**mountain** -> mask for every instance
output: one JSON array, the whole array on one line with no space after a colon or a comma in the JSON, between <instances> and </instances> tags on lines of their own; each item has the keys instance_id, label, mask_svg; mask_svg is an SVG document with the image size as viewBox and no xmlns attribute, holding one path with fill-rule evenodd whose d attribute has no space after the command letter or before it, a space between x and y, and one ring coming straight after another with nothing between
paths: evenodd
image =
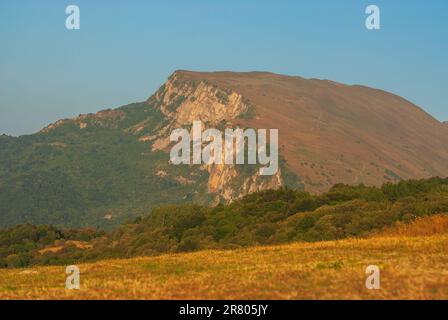
<instances>
[{"instance_id":1,"label":"mountain","mask_svg":"<svg viewBox=\"0 0 448 320\"><path fill-rule=\"evenodd\" d=\"M448 175L448 128L413 104L393 94L362 86L349 86L326 80L307 79L262 72L237 73L176 71L160 89L146 101L58 121L35 134L18 137L0 136L0 227L20 223L48 223L67 227L94 226L109 228L124 220L148 213L154 206L189 202L204 203L229 202L249 193L286 186L318 193L326 191L335 183L379 185L384 182L394 182L404 179ZM273 176L260 176L257 165L173 165L169 163L170 134L173 129L181 127L190 128L193 120L202 120L207 127L222 129L228 126L239 126L246 128L279 129L280 169Z\"/></svg>"}]
</instances>

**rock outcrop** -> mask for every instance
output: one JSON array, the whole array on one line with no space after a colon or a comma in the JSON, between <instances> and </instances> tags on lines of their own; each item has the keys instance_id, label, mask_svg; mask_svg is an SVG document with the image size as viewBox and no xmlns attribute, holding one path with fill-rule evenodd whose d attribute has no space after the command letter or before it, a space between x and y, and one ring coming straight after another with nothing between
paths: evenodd
<instances>
[{"instance_id":1,"label":"rock outcrop","mask_svg":"<svg viewBox=\"0 0 448 320\"><path fill-rule=\"evenodd\" d=\"M198 80L197 81L185 79L181 71L173 74L168 80L148 101L155 102L156 106L165 115L165 125L155 134L140 137L140 141L152 141L152 151L162 150L169 152L170 141L169 136L172 130L179 128L191 128L193 121L201 121L204 126L203 130L210 128L223 128L230 125L240 118L254 117L254 108L249 101L236 91L214 85L206 81ZM208 193L215 195L215 202L228 202L254 192L269 189L276 189L284 185L280 168L274 176L261 176L256 169L249 173L242 173L242 169L237 165L212 164L210 165L202 165L201 169L208 173L208 180L207 187Z\"/></svg>"}]
</instances>

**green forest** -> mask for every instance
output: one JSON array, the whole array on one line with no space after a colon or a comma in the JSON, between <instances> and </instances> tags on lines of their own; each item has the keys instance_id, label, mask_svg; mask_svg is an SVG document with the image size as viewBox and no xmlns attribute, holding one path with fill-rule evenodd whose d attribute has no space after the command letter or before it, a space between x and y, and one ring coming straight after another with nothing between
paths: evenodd
<instances>
[{"instance_id":1,"label":"green forest","mask_svg":"<svg viewBox=\"0 0 448 320\"><path fill-rule=\"evenodd\" d=\"M24 267L32 265L66 264L103 259L153 255L175 252L185 252L206 249L231 249L250 246L278 244L300 241L310 242L367 236L400 222L407 223L424 216L448 213L448 179L430 178L430 179L402 181L396 184L387 183L380 187L336 185L324 194L315 195L299 190L284 188L277 190L269 190L249 195L228 205L206 206L195 204L178 204L158 207L151 210L146 214L123 223L109 232L91 228L81 229L61 229L48 225L36 225L26 224L14 226L0 231L0 267Z\"/></svg>"},{"instance_id":2,"label":"green forest","mask_svg":"<svg viewBox=\"0 0 448 320\"><path fill-rule=\"evenodd\" d=\"M155 174L158 170L165 170L174 176L190 174L189 168L182 166L169 166L168 157L163 151L151 152L150 143L141 142L128 128L144 120L145 128L139 135L148 134L147 128L156 128L163 122L161 114L154 107L154 102L133 103L115 110L106 110L95 116L88 115L82 121L87 126L81 130L77 121L65 120L50 130L45 130L32 135L16 137L0 136L0 228L22 223L41 224L50 224L62 227L81 227L96 226L110 229L128 218L143 214L154 206L182 201L201 201L191 191L189 187L173 179L163 179ZM198 174L198 186L202 186L201 181L208 178ZM103 217L108 213L114 218L109 220Z\"/></svg>"}]
</instances>

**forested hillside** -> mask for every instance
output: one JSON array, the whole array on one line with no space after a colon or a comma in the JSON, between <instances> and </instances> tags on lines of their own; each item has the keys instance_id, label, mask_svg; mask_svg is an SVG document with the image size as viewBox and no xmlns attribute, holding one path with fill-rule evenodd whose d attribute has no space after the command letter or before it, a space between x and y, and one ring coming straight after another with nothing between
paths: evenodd
<instances>
[{"instance_id":1,"label":"forested hillside","mask_svg":"<svg viewBox=\"0 0 448 320\"><path fill-rule=\"evenodd\" d=\"M190 185L179 182L175 177L193 174L199 170L182 166L169 166L168 161L169 156L161 151L152 152L149 144L141 141L125 130L134 124L144 120L148 127L154 129L162 118L151 102L133 104L114 110L106 110L95 115L87 115L76 121L66 120L55 124L37 134L15 138L4 136L0 137L0 226L11 226L19 223L48 224L66 227L79 227L98 226L104 228L110 228L131 217L140 215L157 205L189 201L205 201L206 191L204 184L199 183L193 191ZM155 174L162 170L172 174L171 179ZM197 173L198 180L207 178L203 174Z\"/></svg>"},{"instance_id":2,"label":"forested hillside","mask_svg":"<svg viewBox=\"0 0 448 320\"><path fill-rule=\"evenodd\" d=\"M154 255L167 252L181 252L217 248L227 249L259 245L287 243L297 241L318 241L367 236L399 223L407 223L424 216L448 213L448 179L432 178L431 179L402 181L397 184L386 183L380 188L362 186L335 185L329 192L319 195L312 195L306 192L289 189L269 190L249 195L231 204L208 207L192 204L164 206L154 209L146 215L123 224L111 232L105 233L98 230L61 230L48 226L22 225L0 231L0 266L5 267L20 267L36 264L63 264L109 258Z\"/></svg>"}]
</instances>

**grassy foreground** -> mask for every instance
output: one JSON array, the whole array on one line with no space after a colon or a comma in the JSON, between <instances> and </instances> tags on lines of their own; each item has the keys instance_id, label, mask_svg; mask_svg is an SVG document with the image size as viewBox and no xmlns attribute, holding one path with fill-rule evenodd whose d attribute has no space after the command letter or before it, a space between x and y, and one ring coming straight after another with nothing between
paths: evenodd
<instances>
[{"instance_id":1,"label":"grassy foreground","mask_svg":"<svg viewBox=\"0 0 448 320\"><path fill-rule=\"evenodd\" d=\"M0 299L7 299L340 299L448 299L448 233L428 236L409 237L405 236L392 236L313 243L296 243L287 245L252 248L228 251L206 251L182 254L169 254L156 257L111 260L79 265L81 273L81 290L65 290L65 267L59 266L0 270ZM365 286L365 267L371 264L381 267L381 290L368 290Z\"/></svg>"}]
</instances>

